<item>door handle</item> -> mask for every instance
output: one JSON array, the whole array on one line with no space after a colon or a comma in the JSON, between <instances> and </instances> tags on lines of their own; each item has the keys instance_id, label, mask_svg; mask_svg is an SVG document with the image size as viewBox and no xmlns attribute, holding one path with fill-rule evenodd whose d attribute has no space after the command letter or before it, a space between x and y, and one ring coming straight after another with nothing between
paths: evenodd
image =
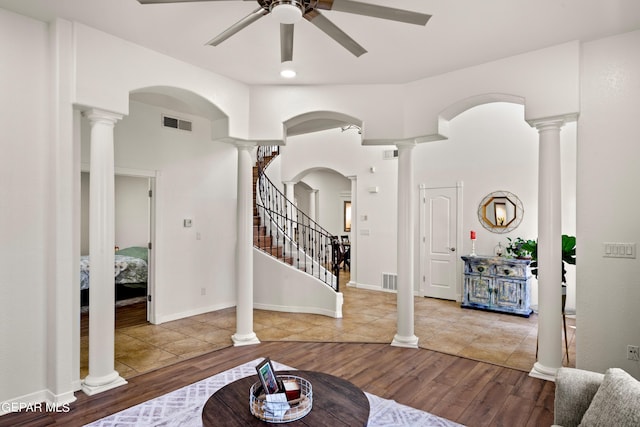
<instances>
[{"instance_id":1,"label":"door handle","mask_svg":"<svg viewBox=\"0 0 640 427\"><path fill-rule=\"evenodd\" d=\"M451 247L450 250L451 252L455 252L456 250L456 248L455 247Z\"/></svg>"}]
</instances>

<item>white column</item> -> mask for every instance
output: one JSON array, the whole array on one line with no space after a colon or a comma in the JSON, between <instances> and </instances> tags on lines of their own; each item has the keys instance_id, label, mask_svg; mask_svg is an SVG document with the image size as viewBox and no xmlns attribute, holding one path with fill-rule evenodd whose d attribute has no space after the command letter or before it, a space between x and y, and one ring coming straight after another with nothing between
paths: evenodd
<instances>
[{"instance_id":1,"label":"white column","mask_svg":"<svg viewBox=\"0 0 640 427\"><path fill-rule=\"evenodd\" d=\"M350 243L350 280L347 286L357 286L357 248L358 218L357 209L358 205L357 200L357 176L348 176L351 182L351 220Z\"/></svg>"},{"instance_id":2,"label":"white column","mask_svg":"<svg viewBox=\"0 0 640 427\"><path fill-rule=\"evenodd\" d=\"M562 265L561 244L561 171L560 130L564 123L564 119L553 119L531 123L539 130L538 214L538 245L537 249L538 265L539 306L538 321L538 360L534 365L530 373L531 376L553 381L557 371L562 365L561 278Z\"/></svg>"},{"instance_id":3,"label":"white column","mask_svg":"<svg viewBox=\"0 0 640 427\"><path fill-rule=\"evenodd\" d=\"M316 201L318 193L318 189L312 189L309 196L309 216L312 221L317 222L316 217Z\"/></svg>"},{"instance_id":4,"label":"white column","mask_svg":"<svg viewBox=\"0 0 640 427\"><path fill-rule=\"evenodd\" d=\"M413 283L414 279L413 264L413 210L412 206L413 172L412 150L416 146L416 142L403 142L396 144L399 152L398 163L398 175L397 210L398 214L397 235L397 332L391 345L401 347L418 348L418 339L414 333L414 306Z\"/></svg>"},{"instance_id":5,"label":"white column","mask_svg":"<svg viewBox=\"0 0 640 427\"><path fill-rule=\"evenodd\" d=\"M90 396L127 383L114 368L114 343L115 303L114 266L115 227L114 174L114 124L123 116L109 112L93 109L83 113L90 120L91 130L90 181L89 239L90 247L89 252L91 269L89 299L89 374L82 382L82 390Z\"/></svg>"},{"instance_id":6,"label":"white column","mask_svg":"<svg viewBox=\"0 0 640 427\"><path fill-rule=\"evenodd\" d=\"M236 142L238 153L237 192L237 237L236 260L237 297L236 316L236 332L232 337L235 346L251 345L260 343L253 329L253 212L252 187L253 183L252 160L252 152L256 144L247 142Z\"/></svg>"}]
</instances>

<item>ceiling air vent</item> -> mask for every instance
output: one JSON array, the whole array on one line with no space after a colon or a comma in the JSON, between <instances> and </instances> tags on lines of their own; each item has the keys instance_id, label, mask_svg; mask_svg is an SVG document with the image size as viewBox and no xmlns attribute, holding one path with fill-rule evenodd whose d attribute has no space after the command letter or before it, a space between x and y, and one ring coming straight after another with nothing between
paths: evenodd
<instances>
[{"instance_id":1,"label":"ceiling air vent","mask_svg":"<svg viewBox=\"0 0 640 427\"><path fill-rule=\"evenodd\" d=\"M385 150L383 154L383 157L385 160L398 158L398 150L396 149L394 150Z\"/></svg>"},{"instance_id":2,"label":"ceiling air vent","mask_svg":"<svg viewBox=\"0 0 640 427\"><path fill-rule=\"evenodd\" d=\"M188 131L192 131L192 122L169 116L163 114L162 118L163 126L170 128L183 130Z\"/></svg>"}]
</instances>

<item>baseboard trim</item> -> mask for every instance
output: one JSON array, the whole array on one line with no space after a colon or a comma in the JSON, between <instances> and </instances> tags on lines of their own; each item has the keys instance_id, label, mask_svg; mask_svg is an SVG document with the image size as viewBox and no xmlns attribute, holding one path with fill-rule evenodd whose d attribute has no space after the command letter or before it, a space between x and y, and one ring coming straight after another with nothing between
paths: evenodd
<instances>
[{"instance_id":1,"label":"baseboard trim","mask_svg":"<svg viewBox=\"0 0 640 427\"><path fill-rule=\"evenodd\" d=\"M269 304L258 304L254 303L254 309L259 309L273 311L295 313L300 313L315 314L322 315L335 318L341 318L343 314L334 311L321 308L317 307L305 307L285 306L281 306Z\"/></svg>"}]
</instances>

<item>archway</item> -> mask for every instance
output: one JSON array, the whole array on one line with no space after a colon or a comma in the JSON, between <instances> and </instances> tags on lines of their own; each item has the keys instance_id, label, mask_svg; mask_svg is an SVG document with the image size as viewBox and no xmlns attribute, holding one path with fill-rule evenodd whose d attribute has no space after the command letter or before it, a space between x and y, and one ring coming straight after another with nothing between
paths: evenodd
<instances>
[{"instance_id":1,"label":"archway","mask_svg":"<svg viewBox=\"0 0 640 427\"><path fill-rule=\"evenodd\" d=\"M463 155L455 157L455 163L466 165L467 170L476 171L471 176L471 187L480 182L489 183L494 187L485 189L487 194L493 190L508 190L509 185L525 186L530 194L526 194L529 217L534 216L534 223L529 223L525 228L511 233L510 238L521 237L535 240L539 238L539 247L546 246L544 266L549 269L547 274L539 276L539 334L546 350L540 352L539 361L535 363L532 375L552 379L555 365L562 360L556 360L556 349L560 350L561 342L558 338L557 329L560 324L560 309L555 307L560 301L559 277L553 277L555 272L560 273L560 266L555 267L555 263L561 263L560 258L555 252L561 248L558 241L560 234L573 234L575 230L575 204L570 202L575 199L575 129L570 122L574 116L563 116L528 121L531 145L520 153L509 153L509 149L498 149L489 142L484 143L486 148L467 147ZM497 102L527 106L522 98L503 94L488 94L466 98L443 110L439 118L448 126L453 124L448 122L466 111L471 112L472 107ZM476 243L487 245L481 253L492 254L491 248L498 240L489 245L492 234L480 229L483 234ZM470 220L476 216L477 204L471 204L464 229L475 229L475 224ZM491 153L494 160L504 159L504 163L481 160L480 153ZM495 123L508 135L510 123L502 122ZM519 126L524 127L524 110L513 120L522 120ZM569 209L561 209L560 203L568 200ZM469 136L480 142L483 135ZM568 185L559 186L567 178ZM471 188L465 186L465 193ZM522 167L516 170L519 163ZM538 260L542 259L539 252Z\"/></svg>"},{"instance_id":2,"label":"archway","mask_svg":"<svg viewBox=\"0 0 640 427\"><path fill-rule=\"evenodd\" d=\"M202 310L214 304L214 297L231 305L234 292L232 285L224 286L208 283L206 279L212 272L189 269L189 265L204 265L203 260L210 256L214 258L212 269L232 263L233 257L213 243L209 237L220 234L221 239L228 239L227 247L235 242L235 236L208 219L218 217L216 207L235 196L235 188L211 186L221 175L236 176L236 166L236 148L228 144L210 142L226 135L229 119L220 109L198 94L175 87L149 87L131 91L128 116L113 115L112 136L101 141L103 149L112 153L97 161L101 168L95 169L96 159L88 154L95 150L94 121L80 120L80 162L104 181L113 180L113 171L131 175L149 176L155 178L156 190L153 195L160 208L150 231L150 265L157 265L149 270L151 289L149 295L156 308L161 307L151 319L155 323L162 323L181 312L191 303L182 301L185 289L178 291L169 283L177 283L176 276L184 276L182 284L198 290L185 292L201 295L200 300L193 304ZM113 305L109 308L108 297L105 302L90 300L91 320L100 325L97 329L89 325L89 376L96 380L82 388L91 395L121 384L121 380L111 381L119 376L114 367ZM102 253L113 252L113 222L106 216L91 219L91 226L106 230L105 237L90 244ZM105 211L113 210L114 196L106 190L92 188L90 198L103 201ZM190 253L181 263L187 267L184 271L168 268L167 260L180 253ZM100 276L95 281L97 288L113 286L113 277ZM233 269L221 268L221 275L232 279ZM99 366L100 372L92 375L92 366ZM153 283L162 287L161 292L153 289ZM108 328L112 329L108 334L97 333Z\"/></svg>"}]
</instances>

